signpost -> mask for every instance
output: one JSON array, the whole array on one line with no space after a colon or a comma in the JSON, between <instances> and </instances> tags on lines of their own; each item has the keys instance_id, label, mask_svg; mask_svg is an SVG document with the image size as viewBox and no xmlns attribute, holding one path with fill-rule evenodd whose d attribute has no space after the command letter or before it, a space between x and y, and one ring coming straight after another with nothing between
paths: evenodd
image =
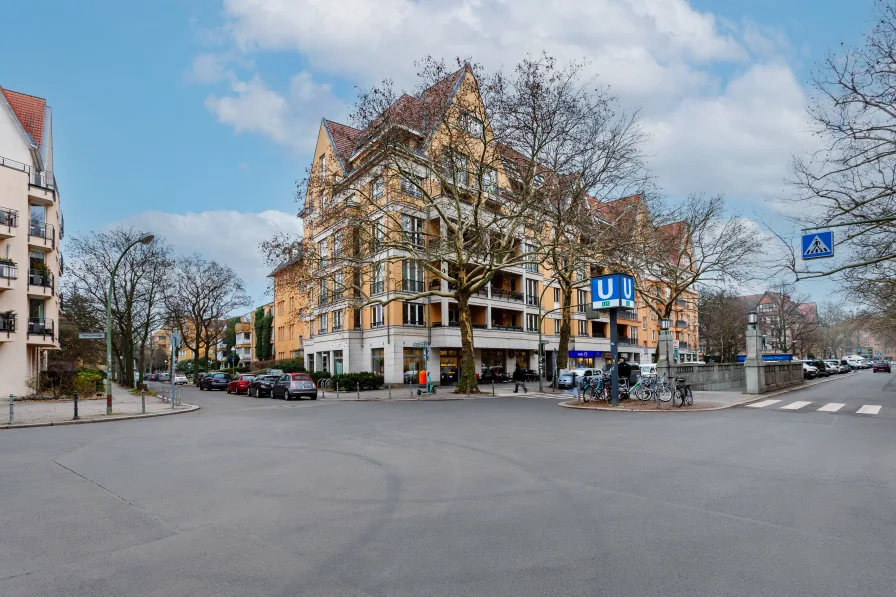
<instances>
[{"instance_id":1,"label":"signpost","mask_svg":"<svg viewBox=\"0 0 896 597\"><path fill-rule=\"evenodd\" d=\"M171 361L172 365L171 372L171 391L170 400L172 409L176 408L175 407L176 373L177 359L177 353L181 338L177 332L175 332L170 335L171 353Z\"/></svg>"},{"instance_id":2,"label":"signpost","mask_svg":"<svg viewBox=\"0 0 896 597\"><path fill-rule=\"evenodd\" d=\"M610 318L610 342L613 365L611 372L611 404L618 407L619 401L618 357L617 309L633 309L635 305L635 284L634 277L619 273L609 275L593 277L591 281L592 299L592 309L597 310L608 310Z\"/></svg>"},{"instance_id":3,"label":"signpost","mask_svg":"<svg viewBox=\"0 0 896 597\"><path fill-rule=\"evenodd\" d=\"M79 332L79 339L83 339L102 340L106 338L105 332Z\"/></svg>"},{"instance_id":4,"label":"signpost","mask_svg":"<svg viewBox=\"0 0 896 597\"><path fill-rule=\"evenodd\" d=\"M821 258L829 258L834 256L834 244L833 231L827 229L826 231L810 232L802 235L801 248L802 246L802 257L804 260Z\"/></svg>"}]
</instances>

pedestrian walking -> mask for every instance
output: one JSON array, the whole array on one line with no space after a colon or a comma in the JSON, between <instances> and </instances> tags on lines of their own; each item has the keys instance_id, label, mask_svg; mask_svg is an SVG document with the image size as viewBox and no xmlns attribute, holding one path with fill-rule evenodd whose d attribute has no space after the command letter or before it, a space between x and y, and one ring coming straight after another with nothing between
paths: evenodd
<instances>
[{"instance_id":1,"label":"pedestrian walking","mask_svg":"<svg viewBox=\"0 0 896 597\"><path fill-rule=\"evenodd\" d=\"M527 393L527 389L525 383L525 375L521 367L518 364L513 374L513 380L515 384L515 388L513 393L517 393L520 386L522 386L524 393Z\"/></svg>"}]
</instances>

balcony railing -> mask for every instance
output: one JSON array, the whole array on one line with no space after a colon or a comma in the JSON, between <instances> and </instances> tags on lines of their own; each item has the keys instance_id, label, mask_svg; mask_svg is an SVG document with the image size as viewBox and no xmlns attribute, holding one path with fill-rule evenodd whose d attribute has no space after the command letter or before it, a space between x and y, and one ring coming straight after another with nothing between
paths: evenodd
<instances>
[{"instance_id":1,"label":"balcony railing","mask_svg":"<svg viewBox=\"0 0 896 597\"><path fill-rule=\"evenodd\" d=\"M380 282L375 282L370 285L370 294L373 295L382 294L384 291L384 281L378 281Z\"/></svg>"},{"instance_id":2,"label":"balcony railing","mask_svg":"<svg viewBox=\"0 0 896 597\"><path fill-rule=\"evenodd\" d=\"M31 286L54 289L54 277L51 271L38 269L29 269L28 285Z\"/></svg>"},{"instance_id":3,"label":"balcony railing","mask_svg":"<svg viewBox=\"0 0 896 597\"><path fill-rule=\"evenodd\" d=\"M29 184L50 190L58 190L54 175L49 171L40 171L35 169L31 166L8 158L0 157L0 166L22 171L27 173L29 178Z\"/></svg>"},{"instance_id":4,"label":"balcony railing","mask_svg":"<svg viewBox=\"0 0 896 597\"><path fill-rule=\"evenodd\" d=\"M325 306L329 304L330 300L328 295L320 295L318 298L318 306L321 307Z\"/></svg>"},{"instance_id":5,"label":"balcony railing","mask_svg":"<svg viewBox=\"0 0 896 597\"><path fill-rule=\"evenodd\" d=\"M422 280L418 280L402 279L402 291L407 292L424 292L424 283Z\"/></svg>"},{"instance_id":6,"label":"balcony railing","mask_svg":"<svg viewBox=\"0 0 896 597\"><path fill-rule=\"evenodd\" d=\"M9 261L0 261L0 279L4 279L11 280L17 278L17 266L15 262Z\"/></svg>"},{"instance_id":7,"label":"balcony railing","mask_svg":"<svg viewBox=\"0 0 896 597\"><path fill-rule=\"evenodd\" d=\"M6 314L0 313L0 332L12 333L16 331L17 327L17 317L14 313L10 314Z\"/></svg>"},{"instance_id":8,"label":"balcony railing","mask_svg":"<svg viewBox=\"0 0 896 597\"><path fill-rule=\"evenodd\" d=\"M4 208L0 208L0 227L5 227L10 229L18 226L18 212L15 210Z\"/></svg>"},{"instance_id":9,"label":"balcony railing","mask_svg":"<svg viewBox=\"0 0 896 597\"><path fill-rule=\"evenodd\" d=\"M55 321L43 318L29 318L28 323L28 335L40 335L45 337L48 336L52 338L54 337L55 325Z\"/></svg>"},{"instance_id":10,"label":"balcony railing","mask_svg":"<svg viewBox=\"0 0 896 597\"><path fill-rule=\"evenodd\" d=\"M617 312L617 319L622 320L634 321L638 321L637 315L631 311L621 310Z\"/></svg>"},{"instance_id":11,"label":"balcony railing","mask_svg":"<svg viewBox=\"0 0 896 597\"><path fill-rule=\"evenodd\" d=\"M520 326L502 326L492 325L491 329L496 330L506 331L510 331L523 332L523 328Z\"/></svg>"},{"instance_id":12,"label":"balcony railing","mask_svg":"<svg viewBox=\"0 0 896 597\"><path fill-rule=\"evenodd\" d=\"M688 327L688 323L686 321L682 320L678 320L675 322L675 326L678 327L684 328Z\"/></svg>"},{"instance_id":13,"label":"balcony railing","mask_svg":"<svg viewBox=\"0 0 896 597\"><path fill-rule=\"evenodd\" d=\"M55 231L53 225L47 223L35 220L31 220L29 223L29 237L40 238L51 241L53 245L55 249Z\"/></svg>"},{"instance_id":14,"label":"balcony railing","mask_svg":"<svg viewBox=\"0 0 896 597\"><path fill-rule=\"evenodd\" d=\"M500 288L492 288L491 292L491 296L494 298L513 300L522 302L524 300L524 296L522 292L508 290Z\"/></svg>"}]
</instances>

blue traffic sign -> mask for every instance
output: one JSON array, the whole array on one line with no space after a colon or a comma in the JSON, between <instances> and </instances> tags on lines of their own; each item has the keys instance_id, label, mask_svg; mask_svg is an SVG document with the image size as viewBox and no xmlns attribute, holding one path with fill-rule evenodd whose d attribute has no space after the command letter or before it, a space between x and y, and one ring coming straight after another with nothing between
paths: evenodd
<instances>
[{"instance_id":1,"label":"blue traffic sign","mask_svg":"<svg viewBox=\"0 0 896 597\"><path fill-rule=\"evenodd\" d=\"M599 358L603 355L601 351L578 351L570 350L568 353L569 358Z\"/></svg>"},{"instance_id":2,"label":"blue traffic sign","mask_svg":"<svg viewBox=\"0 0 896 597\"><path fill-rule=\"evenodd\" d=\"M833 231L825 231L813 232L802 235L802 256L803 260L810 259L834 257L834 244Z\"/></svg>"},{"instance_id":3,"label":"blue traffic sign","mask_svg":"<svg viewBox=\"0 0 896 597\"><path fill-rule=\"evenodd\" d=\"M632 276L621 274L611 274L592 278L592 308L596 310L612 308L634 308L635 282Z\"/></svg>"},{"instance_id":4,"label":"blue traffic sign","mask_svg":"<svg viewBox=\"0 0 896 597\"><path fill-rule=\"evenodd\" d=\"M793 361L793 355L789 354L762 354L762 360L767 362L784 361ZM739 355L735 358L737 362L746 362L746 355Z\"/></svg>"}]
</instances>

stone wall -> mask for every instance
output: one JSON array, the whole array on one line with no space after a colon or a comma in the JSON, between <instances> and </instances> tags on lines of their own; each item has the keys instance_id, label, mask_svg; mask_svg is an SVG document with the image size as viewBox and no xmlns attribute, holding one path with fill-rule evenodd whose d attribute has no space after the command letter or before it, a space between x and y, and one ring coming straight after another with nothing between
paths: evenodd
<instances>
[{"instance_id":1,"label":"stone wall","mask_svg":"<svg viewBox=\"0 0 896 597\"><path fill-rule=\"evenodd\" d=\"M767 363L763 365L764 379L764 383L762 389L763 393L797 385L804 383L802 363Z\"/></svg>"},{"instance_id":2,"label":"stone wall","mask_svg":"<svg viewBox=\"0 0 896 597\"><path fill-rule=\"evenodd\" d=\"M731 364L683 365L675 365L671 367L671 373L673 377L682 377L687 380L692 390L699 391L744 391L746 387L746 380L745 367L740 363L729 363ZM666 373L666 368L660 365L659 370L660 374Z\"/></svg>"}]
</instances>

